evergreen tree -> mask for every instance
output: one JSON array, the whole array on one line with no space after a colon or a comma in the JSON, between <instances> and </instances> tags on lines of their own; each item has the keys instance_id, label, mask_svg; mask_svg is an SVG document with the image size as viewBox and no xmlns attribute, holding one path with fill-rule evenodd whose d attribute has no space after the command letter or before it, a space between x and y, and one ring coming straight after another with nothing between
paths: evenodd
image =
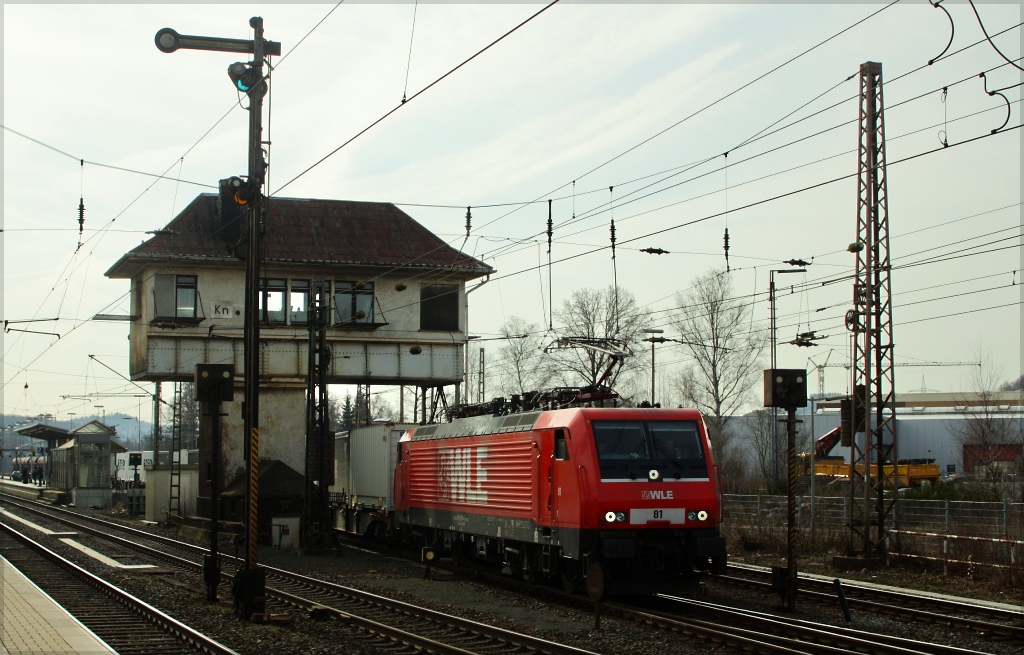
<instances>
[{"instance_id":1,"label":"evergreen tree","mask_svg":"<svg viewBox=\"0 0 1024 655\"><path fill-rule=\"evenodd\" d=\"M346 393L343 403L341 413L341 430L351 430L354 426L354 407L352 398L350 393Z\"/></svg>"}]
</instances>

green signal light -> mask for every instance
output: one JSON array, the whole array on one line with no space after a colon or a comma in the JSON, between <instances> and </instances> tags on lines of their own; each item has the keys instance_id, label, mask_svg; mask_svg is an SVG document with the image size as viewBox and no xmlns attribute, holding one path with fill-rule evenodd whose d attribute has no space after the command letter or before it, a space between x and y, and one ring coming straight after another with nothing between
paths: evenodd
<instances>
[{"instance_id":1,"label":"green signal light","mask_svg":"<svg viewBox=\"0 0 1024 655\"><path fill-rule=\"evenodd\" d=\"M240 62L234 62L229 66L227 71L229 76L238 90L247 93L259 82L258 75L252 67Z\"/></svg>"}]
</instances>

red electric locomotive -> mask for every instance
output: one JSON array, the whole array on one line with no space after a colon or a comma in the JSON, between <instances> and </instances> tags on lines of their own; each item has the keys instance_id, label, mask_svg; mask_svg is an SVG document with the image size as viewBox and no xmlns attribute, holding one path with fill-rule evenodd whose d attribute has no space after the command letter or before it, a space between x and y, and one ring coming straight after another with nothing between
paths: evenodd
<instances>
[{"instance_id":1,"label":"red electric locomotive","mask_svg":"<svg viewBox=\"0 0 1024 655\"><path fill-rule=\"evenodd\" d=\"M587 582L590 593L645 593L693 589L703 571L724 572L727 555L721 532L722 502L720 479L700 412L690 409L580 408L478 416L408 430L399 441L394 482L395 521L399 532L421 544L436 547L456 559L475 558L502 563L507 572L525 577L559 577L569 589Z\"/></svg>"}]
</instances>

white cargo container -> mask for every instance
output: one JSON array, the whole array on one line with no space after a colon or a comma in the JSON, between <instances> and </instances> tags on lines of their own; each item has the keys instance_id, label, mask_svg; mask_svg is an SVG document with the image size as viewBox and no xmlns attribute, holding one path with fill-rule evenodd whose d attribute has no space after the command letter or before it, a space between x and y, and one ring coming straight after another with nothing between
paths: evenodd
<instances>
[{"instance_id":1,"label":"white cargo container","mask_svg":"<svg viewBox=\"0 0 1024 655\"><path fill-rule=\"evenodd\" d=\"M335 528L362 534L374 529L382 529L387 526L379 524L386 512L393 510L393 484L399 440L405 431L416 426L412 424L380 424L352 429L348 436L348 469L345 508L335 516ZM336 479L334 490L338 490L341 479ZM343 478L340 472L338 478Z\"/></svg>"},{"instance_id":2,"label":"white cargo container","mask_svg":"<svg viewBox=\"0 0 1024 655\"><path fill-rule=\"evenodd\" d=\"M349 432L335 432L334 482L330 489L331 492L336 493L348 494L350 492L349 471Z\"/></svg>"}]
</instances>

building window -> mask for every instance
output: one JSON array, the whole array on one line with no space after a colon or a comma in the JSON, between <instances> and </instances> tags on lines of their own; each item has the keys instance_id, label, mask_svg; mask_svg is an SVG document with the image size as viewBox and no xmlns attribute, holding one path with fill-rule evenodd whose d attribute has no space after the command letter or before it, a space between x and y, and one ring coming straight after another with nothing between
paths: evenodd
<instances>
[{"instance_id":1,"label":"building window","mask_svg":"<svg viewBox=\"0 0 1024 655\"><path fill-rule=\"evenodd\" d=\"M196 276L177 275L176 277L175 290L175 316L182 318L196 318L197 285L197 280Z\"/></svg>"},{"instance_id":2,"label":"building window","mask_svg":"<svg viewBox=\"0 0 1024 655\"><path fill-rule=\"evenodd\" d=\"M287 288L287 281L283 279L274 279L260 278L260 284L259 305L261 321L271 323L284 323L286 315L285 306L285 299Z\"/></svg>"},{"instance_id":3,"label":"building window","mask_svg":"<svg viewBox=\"0 0 1024 655\"><path fill-rule=\"evenodd\" d=\"M197 301L198 297L197 276L191 275L156 274L154 280L155 317L166 319L176 318L183 319L194 319L199 317Z\"/></svg>"},{"instance_id":4,"label":"building window","mask_svg":"<svg viewBox=\"0 0 1024 655\"><path fill-rule=\"evenodd\" d=\"M373 301L374 286L372 282L357 281L359 282L335 281L334 286L335 323L365 323L369 324L374 322Z\"/></svg>"},{"instance_id":5,"label":"building window","mask_svg":"<svg viewBox=\"0 0 1024 655\"><path fill-rule=\"evenodd\" d=\"M421 318L421 330L438 330L457 331L459 327L459 285L436 284L434 285L422 285L421 290L420 308Z\"/></svg>"},{"instance_id":6,"label":"building window","mask_svg":"<svg viewBox=\"0 0 1024 655\"><path fill-rule=\"evenodd\" d=\"M304 323L308 322L308 315L310 292L310 284L309 280L298 280L292 279L289 296L289 320L291 324Z\"/></svg>"}]
</instances>

